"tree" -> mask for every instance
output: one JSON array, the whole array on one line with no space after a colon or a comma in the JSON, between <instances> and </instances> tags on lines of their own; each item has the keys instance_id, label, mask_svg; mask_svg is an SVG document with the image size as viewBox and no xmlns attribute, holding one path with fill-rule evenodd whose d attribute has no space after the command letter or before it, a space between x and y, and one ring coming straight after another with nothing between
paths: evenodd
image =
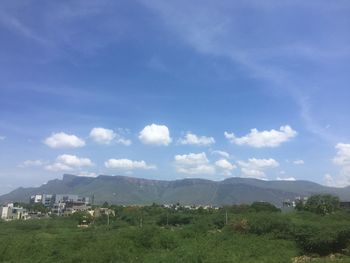
<instances>
[{"instance_id":1,"label":"tree","mask_svg":"<svg viewBox=\"0 0 350 263\"><path fill-rule=\"evenodd\" d=\"M318 214L324 215L332 213L339 209L339 198L336 196L331 195L327 194L320 194L318 195L314 195L308 198L308 199L305 204L300 207L299 206L299 210L303 210L312 212Z\"/></svg>"},{"instance_id":2,"label":"tree","mask_svg":"<svg viewBox=\"0 0 350 263\"><path fill-rule=\"evenodd\" d=\"M255 212L280 212L281 210L277 208L273 205L267 202L255 202L251 204L250 208Z\"/></svg>"}]
</instances>

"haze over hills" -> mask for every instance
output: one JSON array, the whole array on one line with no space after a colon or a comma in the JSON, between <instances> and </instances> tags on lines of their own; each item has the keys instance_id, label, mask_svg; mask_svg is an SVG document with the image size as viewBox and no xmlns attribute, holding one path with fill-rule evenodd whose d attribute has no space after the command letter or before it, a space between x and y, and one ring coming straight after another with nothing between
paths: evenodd
<instances>
[{"instance_id":1,"label":"haze over hills","mask_svg":"<svg viewBox=\"0 0 350 263\"><path fill-rule=\"evenodd\" d=\"M77 194L83 196L90 196L94 195L95 204L100 204L106 201L112 204L124 204L128 205L137 204L150 204L154 202L161 204L178 203L192 205L216 205L250 203L256 201L266 201L274 204L280 206L283 200L300 196L307 196L318 193L329 193L339 196L341 200L350 200L350 187L344 188L335 188L323 186L309 181L267 181L245 178L231 178L221 181L213 181L202 179L185 179L172 181L154 180L122 176L111 176L101 175L95 178L89 177L82 177L65 174L62 179L54 179L39 187L25 188L19 188L7 194L0 196L0 203L9 202L28 202L31 195L40 193L65 194Z\"/></svg>"}]
</instances>

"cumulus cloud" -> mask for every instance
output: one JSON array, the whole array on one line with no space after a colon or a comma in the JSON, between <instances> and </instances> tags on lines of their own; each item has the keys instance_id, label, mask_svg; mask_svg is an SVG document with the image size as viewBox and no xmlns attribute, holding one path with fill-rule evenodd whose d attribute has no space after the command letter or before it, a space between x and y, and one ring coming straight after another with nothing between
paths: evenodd
<instances>
[{"instance_id":1,"label":"cumulus cloud","mask_svg":"<svg viewBox=\"0 0 350 263\"><path fill-rule=\"evenodd\" d=\"M232 175L231 171L237 168L236 165L235 165L231 163L225 159L221 159L217 161L216 160L215 164L219 169L221 174L226 176L230 176Z\"/></svg>"},{"instance_id":2,"label":"cumulus cloud","mask_svg":"<svg viewBox=\"0 0 350 263\"><path fill-rule=\"evenodd\" d=\"M208 159L205 153L204 152L196 154L192 153L181 155L175 155L174 159L177 172L191 175L204 174L214 174L215 172L215 167L210 164Z\"/></svg>"},{"instance_id":3,"label":"cumulus cloud","mask_svg":"<svg viewBox=\"0 0 350 263\"><path fill-rule=\"evenodd\" d=\"M95 127L90 131L90 135L89 136L96 142L100 144L110 144L116 136L116 133L112 130L99 127Z\"/></svg>"},{"instance_id":4,"label":"cumulus cloud","mask_svg":"<svg viewBox=\"0 0 350 263\"><path fill-rule=\"evenodd\" d=\"M154 165L149 165L144 161L143 160L139 161L135 161L128 159L110 159L105 162L105 167L110 168L116 168L129 170L138 169L155 169L158 168Z\"/></svg>"},{"instance_id":5,"label":"cumulus cloud","mask_svg":"<svg viewBox=\"0 0 350 263\"><path fill-rule=\"evenodd\" d=\"M297 132L288 125L284 126L281 126L279 130L275 130L273 129L269 131L259 131L256 129L251 129L250 133L242 137L236 137L234 133L230 133L226 132L224 134L225 136L231 143L239 145L247 145L258 148L267 147L278 147L283 143L289 140L297 135Z\"/></svg>"},{"instance_id":6,"label":"cumulus cloud","mask_svg":"<svg viewBox=\"0 0 350 263\"><path fill-rule=\"evenodd\" d=\"M246 168L242 167L244 168L241 168L241 171L244 176L247 177L255 178L260 179L265 179L265 177L266 177L264 172L260 170L254 169Z\"/></svg>"},{"instance_id":7,"label":"cumulus cloud","mask_svg":"<svg viewBox=\"0 0 350 263\"><path fill-rule=\"evenodd\" d=\"M293 163L297 165L303 165L305 162L304 161L300 159L301 160L295 160Z\"/></svg>"},{"instance_id":8,"label":"cumulus cloud","mask_svg":"<svg viewBox=\"0 0 350 263\"><path fill-rule=\"evenodd\" d=\"M331 174L325 174L324 179L325 186L326 185L330 187L333 187L342 186L346 185L344 181L343 182L344 177L339 180L339 177L337 181Z\"/></svg>"},{"instance_id":9,"label":"cumulus cloud","mask_svg":"<svg viewBox=\"0 0 350 263\"><path fill-rule=\"evenodd\" d=\"M207 146L211 145L215 143L215 139L212 137L201 136L197 136L196 134L191 133L187 133L184 138L180 139L179 142L180 144L187 145L194 145L203 146Z\"/></svg>"},{"instance_id":10,"label":"cumulus cloud","mask_svg":"<svg viewBox=\"0 0 350 263\"><path fill-rule=\"evenodd\" d=\"M96 142L100 144L111 144L114 140L114 142L128 146L131 144L131 141L122 137L122 136L110 129L108 129L100 127L94 127L90 132L90 138L91 138Z\"/></svg>"},{"instance_id":11,"label":"cumulus cloud","mask_svg":"<svg viewBox=\"0 0 350 263\"><path fill-rule=\"evenodd\" d=\"M61 171L70 171L84 167L89 167L93 166L93 162L88 158L80 158L74 155L65 154L57 156L55 163L45 166L45 169L51 171L56 171L54 172Z\"/></svg>"},{"instance_id":12,"label":"cumulus cloud","mask_svg":"<svg viewBox=\"0 0 350 263\"><path fill-rule=\"evenodd\" d=\"M286 178L282 177L277 177L276 180L285 181L295 181L297 180L293 177L284 177Z\"/></svg>"},{"instance_id":13,"label":"cumulus cloud","mask_svg":"<svg viewBox=\"0 0 350 263\"><path fill-rule=\"evenodd\" d=\"M64 164L60 163L55 163L45 166L45 169L49 171L55 172L64 171L70 171L74 170L73 168Z\"/></svg>"},{"instance_id":14,"label":"cumulus cloud","mask_svg":"<svg viewBox=\"0 0 350 263\"><path fill-rule=\"evenodd\" d=\"M211 152L211 154L216 155L218 155L227 159L228 159L230 158L230 154L224 151L216 150L215 150Z\"/></svg>"},{"instance_id":15,"label":"cumulus cloud","mask_svg":"<svg viewBox=\"0 0 350 263\"><path fill-rule=\"evenodd\" d=\"M75 135L65 134L67 133L61 132L59 133L54 133L49 137L45 139L44 143L48 146L52 148L76 148L85 146L85 141Z\"/></svg>"},{"instance_id":16,"label":"cumulus cloud","mask_svg":"<svg viewBox=\"0 0 350 263\"><path fill-rule=\"evenodd\" d=\"M279 166L279 163L275 160L271 158L269 159L261 159L251 158L247 160L249 161L238 161L237 164L241 167L241 171L244 176L249 177L261 179L264 179L266 176L264 171L271 168L275 168Z\"/></svg>"},{"instance_id":17,"label":"cumulus cloud","mask_svg":"<svg viewBox=\"0 0 350 263\"><path fill-rule=\"evenodd\" d=\"M45 162L41 160L27 160L25 161L18 166L21 167L39 167L43 165L44 165Z\"/></svg>"},{"instance_id":18,"label":"cumulus cloud","mask_svg":"<svg viewBox=\"0 0 350 263\"><path fill-rule=\"evenodd\" d=\"M74 155L64 154L59 156L58 156L56 160L61 163L65 164L72 167L84 167L91 166L93 165L92 161L88 158L80 158Z\"/></svg>"},{"instance_id":19,"label":"cumulus cloud","mask_svg":"<svg viewBox=\"0 0 350 263\"><path fill-rule=\"evenodd\" d=\"M340 143L339 143L334 147L337 151L336 155L333 159L333 163L340 168L339 174L332 176L330 174L326 174L324 179L326 184L330 186L334 186L339 187L346 186L350 184L350 144Z\"/></svg>"},{"instance_id":20,"label":"cumulus cloud","mask_svg":"<svg viewBox=\"0 0 350 263\"><path fill-rule=\"evenodd\" d=\"M152 145L165 146L169 145L172 141L168 127L164 125L151 124L144 127L144 128L139 134L139 138L142 143Z\"/></svg>"},{"instance_id":21,"label":"cumulus cloud","mask_svg":"<svg viewBox=\"0 0 350 263\"><path fill-rule=\"evenodd\" d=\"M99 176L97 174L93 172L88 172L84 171L79 173L78 172L77 176L84 177L95 177Z\"/></svg>"},{"instance_id":22,"label":"cumulus cloud","mask_svg":"<svg viewBox=\"0 0 350 263\"><path fill-rule=\"evenodd\" d=\"M232 164L228 161L225 159L221 159L217 161L216 160L215 164L217 167L227 170L232 170L236 168L236 166Z\"/></svg>"},{"instance_id":23,"label":"cumulus cloud","mask_svg":"<svg viewBox=\"0 0 350 263\"><path fill-rule=\"evenodd\" d=\"M127 146L130 146L132 143L132 141L128 139L126 139L120 136L118 136L116 140L117 143L120 144Z\"/></svg>"},{"instance_id":24,"label":"cumulus cloud","mask_svg":"<svg viewBox=\"0 0 350 263\"><path fill-rule=\"evenodd\" d=\"M344 167L350 166L350 144L338 143L335 147L337 151L337 153L335 157L333 159L333 163L339 166Z\"/></svg>"}]
</instances>

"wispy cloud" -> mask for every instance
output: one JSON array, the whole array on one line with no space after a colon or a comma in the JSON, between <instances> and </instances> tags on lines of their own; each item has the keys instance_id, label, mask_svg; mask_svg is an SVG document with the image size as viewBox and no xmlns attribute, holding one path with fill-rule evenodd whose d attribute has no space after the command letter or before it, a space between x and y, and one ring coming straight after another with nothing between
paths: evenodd
<instances>
[{"instance_id":1,"label":"wispy cloud","mask_svg":"<svg viewBox=\"0 0 350 263\"><path fill-rule=\"evenodd\" d=\"M324 19L320 22L326 24L330 21L326 10L334 12L344 12L341 7L349 9L349 5L343 2L338 4L327 2L319 5L319 2L311 1L307 4L303 1L286 1L282 4L278 1L238 1L234 2L224 1L219 4L207 2L201 5L194 1L182 1L170 2L151 0L142 2L150 8L156 11L163 20L165 26L176 33L180 39L200 53L213 56L227 58L247 72L253 78L258 78L266 81L271 92L275 95L282 91L294 99L299 108L300 116L308 130L326 140L333 142L334 136L328 130L322 129L323 125L319 124L310 110L311 104L305 99L308 95L306 89L314 84L305 78L301 82L300 74L291 65L303 62L313 67L313 63L324 64L329 63L329 59L342 59L350 54L350 49L341 42L335 43L323 38L319 39L322 35L310 37L306 33L302 38L298 37L292 38L296 34L291 26L287 36L282 28L290 22L287 11L291 12L302 9L311 11L315 13L324 15ZM280 28L272 24L270 17L277 14L282 18ZM251 12L254 17L253 22L248 15L243 17L239 12ZM312 30L320 25L312 24L306 30ZM341 39L344 35L339 30L337 37ZM259 26L253 24L259 22ZM282 17L285 12L286 18Z\"/></svg>"}]
</instances>

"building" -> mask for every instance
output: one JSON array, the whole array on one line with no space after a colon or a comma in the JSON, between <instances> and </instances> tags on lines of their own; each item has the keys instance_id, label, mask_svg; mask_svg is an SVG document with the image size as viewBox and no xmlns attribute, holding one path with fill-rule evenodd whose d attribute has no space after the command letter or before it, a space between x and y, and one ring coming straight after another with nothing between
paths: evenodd
<instances>
[{"instance_id":1,"label":"building","mask_svg":"<svg viewBox=\"0 0 350 263\"><path fill-rule=\"evenodd\" d=\"M64 215L71 214L77 211L85 211L91 208L90 203L90 197L81 197L77 195L69 194L37 194L31 196L30 201L31 204L42 204L46 207L51 208L51 213L58 215Z\"/></svg>"},{"instance_id":2,"label":"building","mask_svg":"<svg viewBox=\"0 0 350 263\"><path fill-rule=\"evenodd\" d=\"M37 195L32 195L30 199L30 203L33 204L42 204L47 207L51 207L53 204L55 200L55 195L49 194L35 194Z\"/></svg>"},{"instance_id":3,"label":"building","mask_svg":"<svg viewBox=\"0 0 350 263\"><path fill-rule=\"evenodd\" d=\"M342 201L339 203L339 207L342 209L346 210L350 210L350 201Z\"/></svg>"},{"instance_id":4,"label":"building","mask_svg":"<svg viewBox=\"0 0 350 263\"><path fill-rule=\"evenodd\" d=\"M90 199L87 197L81 197L77 195L65 194L58 194L53 197L54 201L54 202L51 207L52 207L52 213L58 215L67 215L72 214L78 211L86 211L90 209L91 209L91 207L89 201Z\"/></svg>"},{"instance_id":5,"label":"building","mask_svg":"<svg viewBox=\"0 0 350 263\"><path fill-rule=\"evenodd\" d=\"M0 207L0 211L1 219L6 221L18 219L26 219L28 218L28 214L26 210L22 207L15 207L13 203L9 203Z\"/></svg>"},{"instance_id":6,"label":"building","mask_svg":"<svg viewBox=\"0 0 350 263\"><path fill-rule=\"evenodd\" d=\"M54 200L55 198L55 202L53 203L62 203L62 202L66 203L70 202L75 203L80 203L89 204L89 197L81 197L77 195L67 194L56 194Z\"/></svg>"}]
</instances>

